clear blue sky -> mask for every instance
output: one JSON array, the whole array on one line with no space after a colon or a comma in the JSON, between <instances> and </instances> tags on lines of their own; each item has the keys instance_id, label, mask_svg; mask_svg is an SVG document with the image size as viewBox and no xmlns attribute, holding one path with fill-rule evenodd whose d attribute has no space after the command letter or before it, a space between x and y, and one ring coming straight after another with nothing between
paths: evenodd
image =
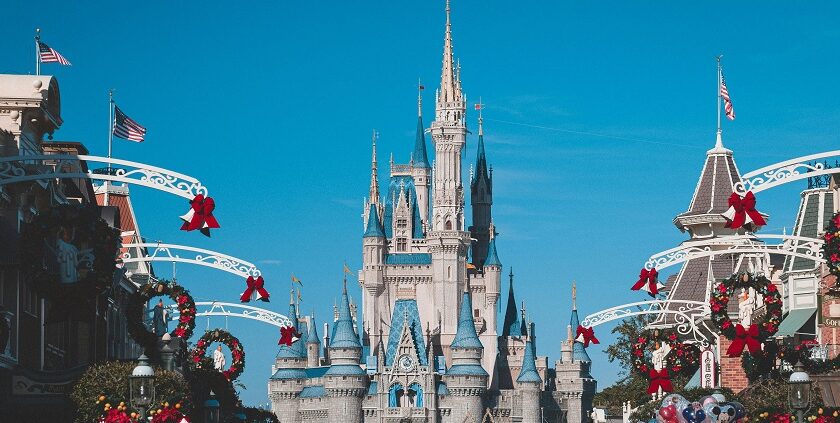
<instances>
[{"instance_id":1,"label":"clear blue sky","mask_svg":"<svg viewBox=\"0 0 840 423\"><path fill-rule=\"evenodd\" d=\"M581 314L646 298L628 290L645 258L686 238L670 221L687 208L707 149L714 143L716 83L714 55L724 54L725 71L738 119L724 124L724 143L733 150L741 172L789 158L836 148L840 117L838 5L822 2L799 5L787 2L529 2L521 4L456 0L452 6L455 50L462 63L464 88L471 102L484 98L487 153L495 171L494 213L501 261L517 273L518 299L524 299L537 326L539 353L556 360L570 310L569 285L577 279ZM408 161L415 125L415 84L419 76L427 87L424 111L430 117L440 72L443 31L443 1L405 2L259 2L245 6L210 2L170 2L165 5L100 5L47 1L36 5L14 1L4 7L4 25L0 26L0 73L34 73L32 32L41 26L43 39L73 62L73 67L43 66L61 82L64 124L55 139L82 141L97 155L107 153L107 89L115 87L120 108L150 129L145 144L116 141L115 156L174 169L199 178L210 188L222 227L211 239L177 230L186 204L171 196L143 188L132 189L142 232L149 238L219 250L261 264L274 299L268 307L285 312L289 274L294 271L305 283L303 309L327 318L340 287L343 260L356 270L361 259L362 199L368 190L371 129L380 130L380 162L393 150L397 162ZM246 345L245 403L267 402L266 384L279 333L270 326L231 320L228 326ZM197 298L236 301L244 281L222 272L180 266L179 279ZM759 209L772 215L766 233L791 227L803 184L789 184L760 195ZM603 344L589 349L600 388L613 383L618 369L599 351L612 341L604 325L596 331ZM470 136L464 160L474 161L476 139ZM162 277L170 274L167 266L156 267ZM476 114L469 112L468 121L474 130Z\"/></svg>"}]
</instances>

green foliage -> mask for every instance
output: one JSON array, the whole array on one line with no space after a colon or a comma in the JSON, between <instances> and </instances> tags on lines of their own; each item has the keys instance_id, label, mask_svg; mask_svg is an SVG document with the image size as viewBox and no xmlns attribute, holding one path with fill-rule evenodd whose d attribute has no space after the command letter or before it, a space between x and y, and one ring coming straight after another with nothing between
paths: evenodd
<instances>
[{"instance_id":1,"label":"green foliage","mask_svg":"<svg viewBox=\"0 0 840 423\"><path fill-rule=\"evenodd\" d=\"M103 412L104 404L97 404L98 398L103 395L116 404L123 400L127 405L130 399L129 392L129 377L136 363L111 361L90 366L80 379L74 388L71 396L76 408L75 423L87 423L97 421ZM156 368L155 391L156 405L167 401L171 404L181 402L183 413L189 413L190 407L190 390L183 376L178 373Z\"/></svg>"},{"instance_id":2,"label":"green foliage","mask_svg":"<svg viewBox=\"0 0 840 423\"><path fill-rule=\"evenodd\" d=\"M269 422L274 423L280 423L279 420L274 413L268 410L263 409L254 407L247 407L243 409L246 416L246 423L265 423Z\"/></svg>"},{"instance_id":3,"label":"green foliage","mask_svg":"<svg viewBox=\"0 0 840 423\"><path fill-rule=\"evenodd\" d=\"M210 391L212 390L220 404L220 416L224 419L232 415L235 411L239 400L232 384L225 377L222 373L212 368L212 366L208 366L203 368L196 368L191 371L188 376L189 385L191 386L192 403L202 405L209 397ZM204 417L203 413L193 413L191 423L204 423Z\"/></svg>"},{"instance_id":4,"label":"green foliage","mask_svg":"<svg viewBox=\"0 0 840 423\"><path fill-rule=\"evenodd\" d=\"M610 362L618 361L622 369L619 374L622 378L622 382L627 379L630 374L630 369L634 368L633 344L645 333L645 326L650 322L646 315L639 315L622 320L620 324L613 328L611 332L619 335L617 341L609 346L605 351Z\"/></svg>"}]
</instances>

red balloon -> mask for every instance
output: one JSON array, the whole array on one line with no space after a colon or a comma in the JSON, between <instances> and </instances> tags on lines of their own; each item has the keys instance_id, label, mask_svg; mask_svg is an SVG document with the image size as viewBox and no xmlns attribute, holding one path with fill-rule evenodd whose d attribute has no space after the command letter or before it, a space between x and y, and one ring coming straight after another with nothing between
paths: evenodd
<instances>
[{"instance_id":1,"label":"red balloon","mask_svg":"<svg viewBox=\"0 0 840 423\"><path fill-rule=\"evenodd\" d=\"M677 414L677 410L675 405L672 404L665 407L660 408L659 411L660 416L664 419L666 423L678 423Z\"/></svg>"}]
</instances>

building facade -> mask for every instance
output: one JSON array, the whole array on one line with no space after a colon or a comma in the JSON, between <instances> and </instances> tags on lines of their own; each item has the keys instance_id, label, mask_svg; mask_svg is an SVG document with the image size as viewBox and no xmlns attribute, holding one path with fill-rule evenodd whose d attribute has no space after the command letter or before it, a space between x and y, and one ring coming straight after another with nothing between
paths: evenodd
<instances>
[{"instance_id":1,"label":"building facade","mask_svg":"<svg viewBox=\"0 0 840 423\"><path fill-rule=\"evenodd\" d=\"M501 320L497 312L501 298L503 268L497 249L498 235L492 220L493 175L487 159L482 121L478 118L477 155L468 179L464 180L462 159L468 138L467 100L462 87L460 65L455 61L450 8L447 1L441 80L435 94L435 116L428 130L423 123L422 96L418 96L417 130L408 164L389 163L387 184L381 187L374 134L369 192L363 210L362 263L358 278L362 293L361 308L350 302L345 286L331 331L325 326L323 345L316 332L314 318L299 316L292 300L290 312L304 337L290 347L282 346L273 367L268 389L273 408L281 422L581 422L588 413L597 384L589 373L591 362L582 345L573 341L570 329L578 326L577 310L572 310L568 339L561 344L561 359L550 369L547 357L536 356L536 325L525 321L525 309L515 301L513 271L509 271L508 300ZM427 151L426 132L430 134L434 156ZM465 204L469 192L470 210Z\"/></svg>"}]
</instances>

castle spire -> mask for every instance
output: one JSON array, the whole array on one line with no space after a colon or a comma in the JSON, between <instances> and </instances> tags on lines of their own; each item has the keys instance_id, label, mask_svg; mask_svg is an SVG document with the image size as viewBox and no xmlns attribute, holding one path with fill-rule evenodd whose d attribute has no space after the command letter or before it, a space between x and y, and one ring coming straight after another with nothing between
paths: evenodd
<instances>
[{"instance_id":1,"label":"castle spire","mask_svg":"<svg viewBox=\"0 0 840 423\"><path fill-rule=\"evenodd\" d=\"M415 167L426 168L430 167L426 148L425 131L422 118L422 91L425 87L418 81L418 117L414 150L412 156Z\"/></svg>"},{"instance_id":2,"label":"castle spire","mask_svg":"<svg viewBox=\"0 0 840 423\"><path fill-rule=\"evenodd\" d=\"M506 337L513 336L515 337L522 336L521 329L521 323L519 320L519 314L517 311L517 303L515 297L513 282L514 282L514 275L511 267L509 275L509 290L501 336Z\"/></svg>"},{"instance_id":3,"label":"castle spire","mask_svg":"<svg viewBox=\"0 0 840 423\"><path fill-rule=\"evenodd\" d=\"M576 281L573 281L572 288L572 310L577 310L576 303Z\"/></svg>"},{"instance_id":4,"label":"castle spire","mask_svg":"<svg viewBox=\"0 0 840 423\"><path fill-rule=\"evenodd\" d=\"M444 47L440 90L438 94L438 102L455 102L458 98L456 91L456 80L454 62L454 57L452 41L450 11L451 13L450 1L446 0L446 21Z\"/></svg>"},{"instance_id":5,"label":"castle spire","mask_svg":"<svg viewBox=\"0 0 840 423\"><path fill-rule=\"evenodd\" d=\"M535 346L533 337L531 331L531 325L527 325L527 339L520 373L517 379L517 383L534 383L538 384L542 382L536 367Z\"/></svg>"},{"instance_id":6,"label":"castle spire","mask_svg":"<svg viewBox=\"0 0 840 423\"><path fill-rule=\"evenodd\" d=\"M376 147L376 143L378 136L377 130L373 130L372 139L372 153L371 176L370 186L369 193L369 200L371 204L378 204L380 198L380 194L378 184L377 166Z\"/></svg>"}]
</instances>

